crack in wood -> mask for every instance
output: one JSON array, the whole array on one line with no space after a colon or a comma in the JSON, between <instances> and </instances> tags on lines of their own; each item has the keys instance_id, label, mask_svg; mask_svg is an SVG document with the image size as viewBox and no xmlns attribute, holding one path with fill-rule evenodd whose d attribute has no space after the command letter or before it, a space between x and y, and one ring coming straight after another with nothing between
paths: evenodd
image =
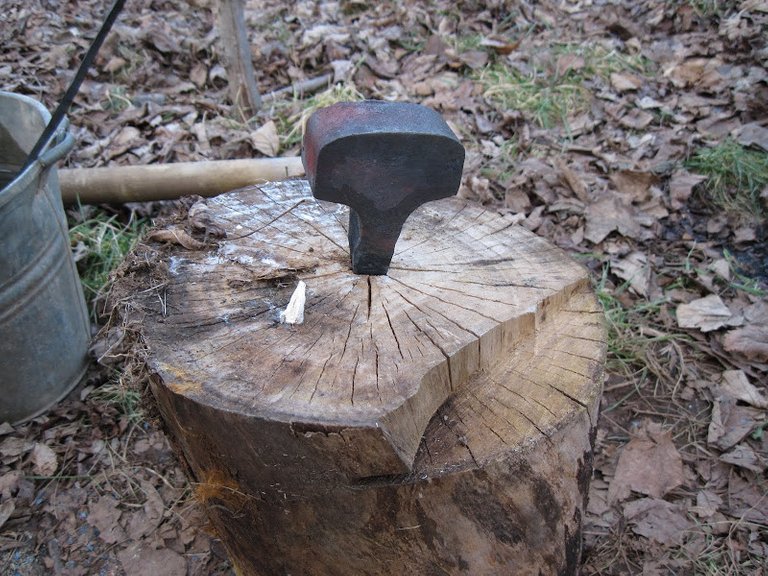
<instances>
[{"instance_id":1,"label":"crack in wood","mask_svg":"<svg viewBox=\"0 0 768 576\"><path fill-rule=\"evenodd\" d=\"M556 418L557 416L547 405L541 402L535 398L528 398L522 395L514 389L508 387L500 382L493 380L495 384L501 387L505 390L517 396L522 400L530 404L533 403L535 404L547 412L553 417Z\"/></svg>"},{"instance_id":2,"label":"crack in wood","mask_svg":"<svg viewBox=\"0 0 768 576\"><path fill-rule=\"evenodd\" d=\"M474 310L457 305L457 304L448 302L434 295L421 291L398 280L403 286L421 294L445 304L451 305L470 312L475 312ZM428 306L428 310L437 314L452 324L456 326L461 330L470 334L476 338L480 338L480 335L471 330L464 327L438 310ZM431 316L423 310L416 303L412 301L399 291L395 291L407 302L427 317ZM498 320L478 314L480 316L492 321L498 325Z\"/></svg>"},{"instance_id":3,"label":"crack in wood","mask_svg":"<svg viewBox=\"0 0 768 576\"><path fill-rule=\"evenodd\" d=\"M326 359L317 378L316 378L312 393L311 394L309 399L309 403L313 402L314 397L318 390L319 384L322 379L328 364L333 357L333 353L326 358Z\"/></svg>"},{"instance_id":4,"label":"crack in wood","mask_svg":"<svg viewBox=\"0 0 768 576\"><path fill-rule=\"evenodd\" d=\"M302 356L303 356L298 368L302 375L293 391L287 397L292 398L299 390L302 386L305 378L307 374L306 371L302 370L311 357L311 353L314 348L323 338L323 334L320 334L305 351Z\"/></svg>"},{"instance_id":5,"label":"crack in wood","mask_svg":"<svg viewBox=\"0 0 768 576\"><path fill-rule=\"evenodd\" d=\"M467 209L467 204L463 204L458 211L457 211L446 221L440 223L439 229L444 229L449 225L462 213ZM423 245L429 242L431 238L427 237L421 241L406 248L401 251L394 253L394 256L399 256L406 253L411 250Z\"/></svg>"},{"instance_id":6,"label":"crack in wood","mask_svg":"<svg viewBox=\"0 0 768 576\"><path fill-rule=\"evenodd\" d=\"M511 288L515 288L533 290L551 290L551 288L546 286L542 286L526 282L521 283L511 282L497 282L492 280L486 281L452 280L451 281L459 284L480 286L486 288L490 287ZM436 286L448 290L449 288L441 286ZM453 289L451 289L458 292L460 291Z\"/></svg>"},{"instance_id":7,"label":"crack in wood","mask_svg":"<svg viewBox=\"0 0 768 576\"><path fill-rule=\"evenodd\" d=\"M355 385L356 386L357 371L359 366L360 361L360 357L358 356L355 363L352 376L352 387L351 391L350 400L351 404L354 405Z\"/></svg>"},{"instance_id":8,"label":"crack in wood","mask_svg":"<svg viewBox=\"0 0 768 576\"><path fill-rule=\"evenodd\" d=\"M372 292L371 277L367 275L367 290L368 288L367 297L367 321L370 321L371 314L372 300Z\"/></svg>"},{"instance_id":9,"label":"crack in wood","mask_svg":"<svg viewBox=\"0 0 768 576\"><path fill-rule=\"evenodd\" d=\"M240 236L229 237L225 240L230 241L236 241L244 239L249 237L257 233L270 226L284 216L292 212L291 211L308 200L306 199L301 199L286 210L280 213L260 227Z\"/></svg>"},{"instance_id":10,"label":"crack in wood","mask_svg":"<svg viewBox=\"0 0 768 576\"><path fill-rule=\"evenodd\" d=\"M387 320L389 326L396 343L398 351L402 359L405 360L404 354L403 354L400 342L398 338L391 319L389 312L386 307L382 299L381 304L386 316Z\"/></svg>"},{"instance_id":11,"label":"crack in wood","mask_svg":"<svg viewBox=\"0 0 768 576\"><path fill-rule=\"evenodd\" d=\"M599 358L599 353L596 353L595 356L587 356L580 354L578 354L572 351L567 349L557 348L551 348L551 352L556 352L560 354L564 354L568 356L581 359L586 360L590 362L595 362Z\"/></svg>"},{"instance_id":12,"label":"crack in wood","mask_svg":"<svg viewBox=\"0 0 768 576\"><path fill-rule=\"evenodd\" d=\"M470 443L466 434L461 434L449 421L441 420L441 425L446 427L456 438L457 443L465 449L469 455L476 468L480 468L480 465L469 445ZM458 412L453 414L467 432L468 428Z\"/></svg>"},{"instance_id":13,"label":"crack in wood","mask_svg":"<svg viewBox=\"0 0 768 576\"><path fill-rule=\"evenodd\" d=\"M500 404L509 411L513 411L517 413L524 419L530 423L541 435L547 442L551 443L551 433L548 433L542 429L539 425L524 412L516 406L506 404L499 398L494 396L490 399ZM524 397L520 396L521 398L526 399Z\"/></svg>"},{"instance_id":14,"label":"crack in wood","mask_svg":"<svg viewBox=\"0 0 768 576\"><path fill-rule=\"evenodd\" d=\"M440 298L436 295L425 292L413 286L411 286L397 278L391 278L406 288L443 303L452 305L463 310L474 313L488 320L490 320L497 324L500 322L498 320L490 316L483 314L475 309L468 308L455 303L448 302ZM395 291L408 303L417 308L419 308L400 292Z\"/></svg>"},{"instance_id":15,"label":"crack in wood","mask_svg":"<svg viewBox=\"0 0 768 576\"><path fill-rule=\"evenodd\" d=\"M492 302L515 308L519 308L518 303L509 302L493 298L487 293L483 296L478 296L469 292L459 290L436 284L425 284L419 281L419 284L433 288L437 290L444 290L450 292L454 292L462 296L486 302ZM469 308L461 306L453 302L449 302L441 298L437 298L437 296L426 291L421 290L398 279L403 285L432 298L435 298L441 301L463 309L469 311L477 313L482 316L475 308ZM495 320L495 318L484 316L484 317ZM477 282L473 285L479 285Z\"/></svg>"},{"instance_id":16,"label":"crack in wood","mask_svg":"<svg viewBox=\"0 0 768 576\"><path fill-rule=\"evenodd\" d=\"M494 427L490 425L485 417L471 402L467 402L466 407L476 414L483 427L493 434L502 444L506 446L509 445L506 439L497 432ZM469 396L477 401L479 399L475 396L470 389ZM478 401L480 405L487 409L482 403ZM458 415L455 416L464 423ZM510 427L515 428L510 423Z\"/></svg>"}]
</instances>

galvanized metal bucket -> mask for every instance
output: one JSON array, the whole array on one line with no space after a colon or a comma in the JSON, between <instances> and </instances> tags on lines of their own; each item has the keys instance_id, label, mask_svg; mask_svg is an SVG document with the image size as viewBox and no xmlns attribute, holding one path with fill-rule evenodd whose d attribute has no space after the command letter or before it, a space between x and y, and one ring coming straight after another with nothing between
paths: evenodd
<instances>
[{"instance_id":1,"label":"galvanized metal bucket","mask_svg":"<svg viewBox=\"0 0 768 576\"><path fill-rule=\"evenodd\" d=\"M0 91L0 422L18 423L38 415L68 394L86 371L90 326L82 290L70 249L66 219L61 199L55 163L72 148L74 141L64 122L37 161L13 179L51 117L49 113L38 101L19 95Z\"/></svg>"}]
</instances>

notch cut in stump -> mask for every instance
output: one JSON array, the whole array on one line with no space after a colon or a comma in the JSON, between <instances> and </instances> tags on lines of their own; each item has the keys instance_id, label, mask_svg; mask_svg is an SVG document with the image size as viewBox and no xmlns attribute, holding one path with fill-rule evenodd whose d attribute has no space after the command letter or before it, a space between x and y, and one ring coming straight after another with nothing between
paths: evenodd
<instances>
[{"instance_id":1,"label":"notch cut in stump","mask_svg":"<svg viewBox=\"0 0 768 576\"><path fill-rule=\"evenodd\" d=\"M159 407L210 516L241 575L578 574L582 519L591 471L592 451L605 356L605 332L600 308L590 290L587 272L559 249L498 214L455 197L430 203L415 211L404 228L387 276L358 276L351 273L346 242L347 208L314 200L305 181L288 181L201 200L192 208L189 219L225 230L227 236L201 251L145 246L117 283L112 297L124 303L123 322L139 332ZM307 284L305 323L292 326L276 322L300 279Z\"/></svg>"}]
</instances>

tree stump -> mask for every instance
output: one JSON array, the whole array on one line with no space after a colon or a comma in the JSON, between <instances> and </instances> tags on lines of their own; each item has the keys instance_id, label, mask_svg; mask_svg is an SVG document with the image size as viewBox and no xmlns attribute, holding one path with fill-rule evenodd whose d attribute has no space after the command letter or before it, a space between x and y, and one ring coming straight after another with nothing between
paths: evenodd
<instances>
[{"instance_id":1,"label":"tree stump","mask_svg":"<svg viewBox=\"0 0 768 576\"><path fill-rule=\"evenodd\" d=\"M297 180L250 188L197 202L190 211L191 224L227 234L199 250L145 247L149 254L137 254L113 293L124 305L123 322L138 329L151 375L151 387L181 457L188 463L196 488L240 575L578 574L582 518L592 467L592 446L603 376L605 332L600 309L590 289L587 271L549 243L515 224L513 219L456 197L419 207L405 225L387 276L359 276L351 273L346 238L347 208L314 200L306 182ZM299 325L279 324L279 312L288 302L300 278L307 286L305 321Z\"/></svg>"}]
</instances>

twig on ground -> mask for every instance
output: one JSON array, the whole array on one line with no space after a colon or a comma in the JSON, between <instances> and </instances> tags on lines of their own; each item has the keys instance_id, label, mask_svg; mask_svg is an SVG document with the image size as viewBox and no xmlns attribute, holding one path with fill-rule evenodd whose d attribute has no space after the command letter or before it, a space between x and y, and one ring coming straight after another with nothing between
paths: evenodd
<instances>
[{"instance_id":1,"label":"twig on ground","mask_svg":"<svg viewBox=\"0 0 768 576\"><path fill-rule=\"evenodd\" d=\"M268 93L263 96L263 100L272 99L277 99L289 95L295 95L300 97L307 93L311 93L328 86L332 83L333 78L333 74L325 74L314 78L310 78L296 83L292 85L281 88Z\"/></svg>"}]
</instances>

